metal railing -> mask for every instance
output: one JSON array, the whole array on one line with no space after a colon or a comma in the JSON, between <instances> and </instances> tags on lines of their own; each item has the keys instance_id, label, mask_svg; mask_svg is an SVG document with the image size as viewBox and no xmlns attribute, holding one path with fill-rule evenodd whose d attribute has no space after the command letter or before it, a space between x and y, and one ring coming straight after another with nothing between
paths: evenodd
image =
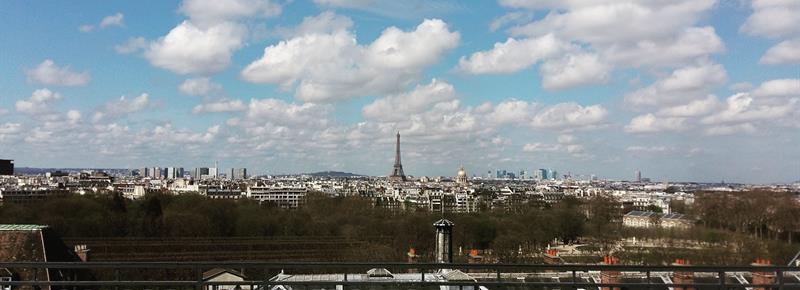
<instances>
[{"instance_id":1,"label":"metal railing","mask_svg":"<svg viewBox=\"0 0 800 290\"><path fill-rule=\"evenodd\" d=\"M16 280L0 282L0 289L9 286L13 289L115 289L160 289L231 290L237 286L241 289L267 290L282 289L289 290L334 289L465 289L602 289L606 290L627 289L709 289L800 290L800 269L796 267L776 266L655 266L599 265L480 264L388 263L222 262L0 262L0 269L5 268L18 276ZM217 281L204 279L204 272L216 268L231 269L245 277L237 281ZM384 268L402 279L373 279L365 278L368 269ZM440 269L459 270L468 274L473 279L455 281L441 278ZM751 281L741 281L736 278L755 275L772 276L770 283L755 284ZM662 279L676 273L692 273L692 283L678 283L671 279ZM285 277L301 277L302 279L275 279L281 275ZM613 281L597 277L613 275ZM40 279L45 272L50 279Z\"/></svg>"}]
</instances>

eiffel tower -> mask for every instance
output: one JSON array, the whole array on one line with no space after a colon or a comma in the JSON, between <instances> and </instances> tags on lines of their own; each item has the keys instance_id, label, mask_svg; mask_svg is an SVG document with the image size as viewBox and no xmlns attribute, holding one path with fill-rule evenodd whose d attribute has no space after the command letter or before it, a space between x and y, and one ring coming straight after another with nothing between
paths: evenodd
<instances>
[{"instance_id":1,"label":"eiffel tower","mask_svg":"<svg viewBox=\"0 0 800 290\"><path fill-rule=\"evenodd\" d=\"M400 136L399 131L396 136L397 139L396 144L396 153L395 162L393 168L392 173L389 177L389 180L394 182L401 181L406 181L406 177L404 174L401 162L400 145Z\"/></svg>"}]
</instances>

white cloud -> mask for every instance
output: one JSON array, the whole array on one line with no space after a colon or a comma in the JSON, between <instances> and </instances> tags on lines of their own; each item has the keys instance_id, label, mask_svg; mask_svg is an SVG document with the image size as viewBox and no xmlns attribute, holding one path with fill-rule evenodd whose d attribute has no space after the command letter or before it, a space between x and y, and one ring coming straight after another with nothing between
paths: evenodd
<instances>
[{"instance_id":1,"label":"white cloud","mask_svg":"<svg viewBox=\"0 0 800 290\"><path fill-rule=\"evenodd\" d=\"M438 61L445 52L451 50L458 44L460 37L458 33L449 31L446 23L437 19L423 21L414 31L406 32L394 27L386 28L375 41L366 47L357 44L355 37L351 32L341 30L328 34L308 34L290 39L265 48L263 57L248 65L241 73L242 78L250 82L279 84L286 90L296 87L295 97L305 101L324 102L352 97L396 92L407 86L417 79L424 68Z\"/></svg>"},{"instance_id":2,"label":"white cloud","mask_svg":"<svg viewBox=\"0 0 800 290\"><path fill-rule=\"evenodd\" d=\"M720 103L715 96L710 95L703 99L691 101L687 104L664 108L658 111L655 115L667 117L694 117L706 115L714 111L720 107Z\"/></svg>"},{"instance_id":3,"label":"white cloud","mask_svg":"<svg viewBox=\"0 0 800 290\"><path fill-rule=\"evenodd\" d=\"M102 107L96 110L92 117L94 123L111 121L145 109L150 105L149 96L146 92L132 99L122 95L118 100L105 103Z\"/></svg>"},{"instance_id":4,"label":"white cloud","mask_svg":"<svg viewBox=\"0 0 800 290\"><path fill-rule=\"evenodd\" d=\"M538 36L555 32L568 38L594 44L602 44L620 42L634 42L644 39L649 39L672 35L675 31L679 31L696 23L703 13L714 7L715 0L679 0L672 1L572 1L563 6L564 10L553 10L542 19L511 30L516 34L521 35ZM616 33L607 33L612 30Z\"/></svg>"},{"instance_id":5,"label":"white cloud","mask_svg":"<svg viewBox=\"0 0 800 290\"><path fill-rule=\"evenodd\" d=\"M365 106L362 111L365 118L384 121L397 121L404 120L410 115L419 113L429 109L434 105L438 103L452 100L456 98L456 92L452 85L443 81L433 79L428 85L417 85L415 89L409 92L402 93L381 98Z\"/></svg>"},{"instance_id":6,"label":"white cloud","mask_svg":"<svg viewBox=\"0 0 800 290\"><path fill-rule=\"evenodd\" d=\"M792 97L800 97L800 79L776 79L763 82L752 92L753 96L761 98Z\"/></svg>"},{"instance_id":7,"label":"white cloud","mask_svg":"<svg viewBox=\"0 0 800 290\"><path fill-rule=\"evenodd\" d=\"M16 138L18 134L22 131L22 125L19 123L12 123L8 122L6 123L0 124L0 143L8 142Z\"/></svg>"},{"instance_id":8,"label":"white cloud","mask_svg":"<svg viewBox=\"0 0 800 290\"><path fill-rule=\"evenodd\" d=\"M541 66L542 84L543 88L550 90L557 90L592 84L601 84L608 81L611 67L599 60L598 55L592 54L581 53L579 54L568 54L561 58L548 60Z\"/></svg>"},{"instance_id":9,"label":"white cloud","mask_svg":"<svg viewBox=\"0 0 800 290\"><path fill-rule=\"evenodd\" d=\"M34 91L29 99L25 100L18 100L15 105L17 111L23 113L33 115L37 115L51 112L50 104L62 98L60 94L53 92L48 89L39 89Z\"/></svg>"},{"instance_id":10,"label":"white cloud","mask_svg":"<svg viewBox=\"0 0 800 290\"><path fill-rule=\"evenodd\" d=\"M71 124L74 125L81 121L82 116L81 112L76 110L69 110L66 114L67 121Z\"/></svg>"},{"instance_id":11,"label":"white cloud","mask_svg":"<svg viewBox=\"0 0 800 290\"><path fill-rule=\"evenodd\" d=\"M243 18L258 17L271 17L279 15L282 11L282 6L271 0L184 0L179 9L179 11L190 18L192 22L204 27L217 25L224 22L235 21Z\"/></svg>"},{"instance_id":12,"label":"white cloud","mask_svg":"<svg viewBox=\"0 0 800 290\"><path fill-rule=\"evenodd\" d=\"M560 103L546 108L536 114L531 121L531 125L535 128L540 128L568 130L598 127L604 124L608 113L606 109L600 105L582 106L572 101L567 103Z\"/></svg>"},{"instance_id":13,"label":"white cloud","mask_svg":"<svg viewBox=\"0 0 800 290\"><path fill-rule=\"evenodd\" d=\"M222 85L214 82L208 77L201 77L199 78L193 78L187 79L179 85L178 89L182 94L194 96L206 96L220 92L222 89Z\"/></svg>"},{"instance_id":14,"label":"white cloud","mask_svg":"<svg viewBox=\"0 0 800 290\"><path fill-rule=\"evenodd\" d=\"M523 151L526 152L553 152L561 150L562 146L558 144L549 144L537 142L535 143L529 143L524 145L523 147Z\"/></svg>"},{"instance_id":15,"label":"white cloud","mask_svg":"<svg viewBox=\"0 0 800 290\"><path fill-rule=\"evenodd\" d=\"M753 12L740 28L740 31L751 35L771 37L778 37L790 35L797 35L800 31L800 2L792 0L753 0L751 3Z\"/></svg>"},{"instance_id":16,"label":"white cloud","mask_svg":"<svg viewBox=\"0 0 800 290\"><path fill-rule=\"evenodd\" d=\"M94 30L94 26L92 25L88 25L84 24L86 25L80 25L78 28L79 31L83 33L88 33Z\"/></svg>"},{"instance_id":17,"label":"white cloud","mask_svg":"<svg viewBox=\"0 0 800 290\"><path fill-rule=\"evenodd\" d=\"M193 108L192 112L196 114L203 113L210 113L233 112L244 111L248 107L240 100L218 100L197 105Z\"/></svg>"},{"instance_id":18,"label":"white cloud","mask_svg":"<svg viewBox=\"0 0 800 290\"><path fill-rule=\"evenodd\" d=\"M740 93L732 96L727 99L723 110L712 115L705 117L700 121L704 124L713 125L750 122L764 120L779 119L788 116L797 109L797 105L800 99L795 98L784 104L774 105L759 104L747 93Z\"/></svg>"},{"instance_id":19,"label":"white cloud","mask_svg":"<svg viewBox=\"0 0 800 290\"><path fill-rule=\"evenodd\" d=\"M629 152L650 153L661 153L675 151L675 148L666 146L630 146L625 149L625 150Z\"/></svg>"},{"instance_id":20,"label":"white cloud","mask_svg":"<svg viewBox=\"0 0 800 290\"><path fill-rule=\"evenodd\" d=\"M741 124L727 125L718 125L709 127L704 131L708 135L714 136L725 135L730 135L735 134L740 132L747 133L753 133L756 131L756 127L750 123L739 123Z\"/></svg>"},{"instance_id":21,"label":"white cloud","mask_svg":"<svg viewBox=\"0 0 800 290\"><path fill-rule=\"evenodd\" d=\"M325 11L318 15L304 17L302 23L295 27L289 28L276 28L278 34L286 38L288 38L310 34L330 34L338 31L350 29L353 25L353 21L349 17L336 14L331 11Z\"/></svg>"},{"instance_id":22,"label":"white cloud","mask_svg":"<svg viewBox=\"0 0 800 290\"><path fill-rule=\"evenodd\" d=\"M222 71L230 64L232 53L240 48L247 30L241 25L230 22L219 23L205 28L199 27L187 20L174 28L165 36L151 43L144 53L145 57L155 66L166 69L179 74L210 74Z\"/></svg>"},{"instance_id":23,"label":"white cloud","mask_svg":"<svg viewBox=\"0 0 800 290\"><path fill-rule=\"evenodd\" d=\"M778 65L783 64L800 64L800 38L791 40L784 41L770 48L762 57L759 61L759 63L764 64Z\"/></svg>"},{"instance_id":24,"label":"white cloud","mask_svg":"<svg viewBox=\"0 0 800 290\"><path fill-rule=\"evenodd\" d=\"M534 104L529 104L528 102L514 99L510 100L504 101L494 106L492 111L486 115L487 120L493 124L512 124L523 125L528 123L533 115L533 109L537 106Z\"/></svg>"},{"instance_id":25,"label":"white cloud","mask_svg":"<svg viewBox=\"0 0 800 290\"><path fill-rule=\"evenodd\" d=\"M695 99L699 96L707 95L710 90L727 82L727 75L725 70L720 64L704 64L702 65L686 67L673 71L671 75L663 79L658 80L653 84L647 87L631 93L625 96L625 102L630 105L635 106L658 106L684 104L688 101Z\"/></svg>"},{"instance_id":26,"label":"white cloud","mask_svg":"<svg viewBox=\"0 0 800 290\"><path fill-rule=\"evenodd\" d=\"M279 99L268 98L266 99L251 99L246 112L246 116L248 120L256 123L271 123L281 125L296 125L323 126L329 123L327 117L332 110L332 106L328 105L308 103L299 104L289 103Z\"/></svg>"},{"instance_id":27,"label":"white cloud","mask_svg":"<svg viewBox=\"0 0 800 290\"><path fill-rule=\"evenodd\" d=\"M685 131L690 126L687 123L685 118L669 117L662 118L660 117L656 117L653 113L634 117L626 127L625 125L625 131L629 133L639 134L640 133L649 133L670 132Z\"/></svg>"},{"instance_id":28,"label":"white cloud","mask_svg":"<svg viewBox=\"0 0 800 290\"><path fill-rule=\"evenodd\" d=\"M69 66L59 67L54 61L47 59L40 64L35 68L27 70L26 73L29 81L36 83L48 85L75 86L83 86L89 83L91 78L88 72L82 72L80 73L72 71Z\"/></svg>"},{"instance_id":29,"label":"white cloud","mask_svg":"<svg viewBox=\"0 0 800 290\"><path fill-rule=\"evenodd\" d=\"M129 54L141 51L148 47L148 43L146 39L142 37L133 37L128 39L125 43L121 44L115 46L115 51L120 54Z\"/></svg>"},{"instance_id":30,"label":"white cloud","mask_svg":"<svg viewBox=\"0 0 800 290\"><path fill-rule=\"evenodd\" d=\"M104 28L111 26L117 26L121 27L124 26L124 15L121 13L116 13L116 14L104 17L101 21L99 27Z\"/></svg>"},{"instance_id":31,"label":"white cloud","mask_svg":"<svg viewBox=\"0 0 800 290\"><path fill-rule=\"evenodd\" d=\"M505 74L517 72L535 64L541 60L555 55L568 48L568 44L561 41L551 34L548 34L537 38L528 38L520 40L509 38L503 43L496 43L492 49L488 51L475 52L467 58L462 56L456 69L461 72L472 74Z\"/></svg>"},{"instance_id":32,"label":"white cloud","mask_svg":"<svg viewBox=\"0 0 800 290\"><path fill-rule=\"evenodd\" d=\"M533 13L518 11L514 11L494 19L490 24L489 28L492 32L496 31L502 27L511 24L517 24L527 22L533 20Z\"/></svg>"}]
</instances>

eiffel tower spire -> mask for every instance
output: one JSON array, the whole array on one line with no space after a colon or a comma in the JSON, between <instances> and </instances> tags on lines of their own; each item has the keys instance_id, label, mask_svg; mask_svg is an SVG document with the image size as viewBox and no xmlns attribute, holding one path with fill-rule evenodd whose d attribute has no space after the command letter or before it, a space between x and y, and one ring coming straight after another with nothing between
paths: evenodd
<instances>
[{"instance_id":1,"label":"eiffel tower spire","mask_svg":"<svg viewBox=\"0 0 800 290\"><path fill-rule=\"evenodd\" d=\"M389 181L406 181L406 178L404 174L401 162L400 143L400 133L398 132L396 136L396 152L395 161L392 173L389 177Z\"/></svg>"}]
</instances>

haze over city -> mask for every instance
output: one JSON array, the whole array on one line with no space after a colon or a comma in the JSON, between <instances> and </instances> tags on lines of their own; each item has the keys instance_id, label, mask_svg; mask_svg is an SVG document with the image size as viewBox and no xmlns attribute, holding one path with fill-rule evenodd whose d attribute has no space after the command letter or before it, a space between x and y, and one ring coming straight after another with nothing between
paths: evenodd
<instances>
[{"instance_id":1,"label":"haze over city","mask_svg":"<svg viewBox=\"0 0 800 290\"><path fill-rule=\"evenodd\" d=\"M213 1L184 0L141 3L100 1L0 1L0 41L3 45L0 76L0 159L14 159L17 167L139 168L155 166L208 167L218 160L223 168L247 168L253 174L297 173L333 170L380 176L392 174L395 133L401 132L405 175L452 176L462 164L470 175L485 176L489 171L552 168L560 172L630 180L637 170L656 181L692 181L760 183L793 182L800 178L800 2L687 0L667 1L407 1L357 0L271 1L239 0L220 6Z\"/></svg>"}]
</instances>

